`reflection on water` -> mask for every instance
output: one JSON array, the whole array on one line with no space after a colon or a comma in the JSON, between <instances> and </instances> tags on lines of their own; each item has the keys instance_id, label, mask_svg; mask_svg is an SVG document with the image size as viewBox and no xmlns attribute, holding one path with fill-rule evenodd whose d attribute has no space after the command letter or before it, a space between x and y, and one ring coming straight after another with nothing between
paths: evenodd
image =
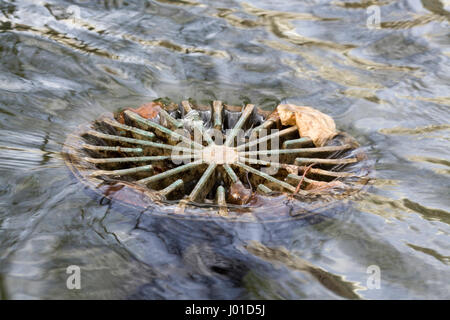
<instances>
[{"instance_id":1,"label":"reflection on water","mask_svg":"<svg viewBox=\"0 0 450 320\"><path fill-rule=\"evenodd\" d=\"M0 1L0 298L117 298L121 299L214 298L254 298L287 299L309 298L356 299L409 298L449 298L450 253L449 106L449 6L437 0L365 1L205 1L41 1ZM310 105L335 117L338 127L356 137L376 162L377 180L365 196L358 197L333 214L299 223L259 224L177 220L154 216L149 212L131 212L95 198L69 175L59 154L68 132L106 112L166 96L178 101L189 96L202 103L217 99L233 104L249 101L269 110L281 101ZM82 271L82 290L66 290L66 267L79 264ZM381 289L369 289L367 267L377 264L381 271ZM379 29L369 29L366 24L370 5L379 5L381 21Z\"/></svg>"}]
</instances>

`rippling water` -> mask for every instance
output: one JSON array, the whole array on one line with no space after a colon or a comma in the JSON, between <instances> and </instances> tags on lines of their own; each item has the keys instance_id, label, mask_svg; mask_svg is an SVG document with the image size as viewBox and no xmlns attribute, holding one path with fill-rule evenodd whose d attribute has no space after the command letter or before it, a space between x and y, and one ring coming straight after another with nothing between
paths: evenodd
<instances>
[{"instance_id":1,"label":"rippling water","mask_svg":"<svg viewBox=\"0 0 450 320\"><path fill-rule=\"evenodd\" d=\"M46 1L0 1L0 297L10 299L94 298L171 299L245 298L282 299L317 298L333 299L450 298L450 196L450 115L449 78L450 70L449 5L436 0L302 1L209 1L205 0L155 1ZM335 118L338 128L351 133L367 149L375 164L377 179L364 196L354 199L328 218L292 224L257 224L184 221L120 210L91 196L69 173L59 153L68 133L103 113L166 96L178 101L189 96L202 103L215 99L240 104L245 100L271 110L281 101L313 106ZM70 265L81 266L81 290L66 289L66 268ZM373 265L380 266L381 289L368 287L367 267ZM366 22L376 10L372 5L378 5L381 21L379 28L368 28Z\"/></svg>"}]
</instances>

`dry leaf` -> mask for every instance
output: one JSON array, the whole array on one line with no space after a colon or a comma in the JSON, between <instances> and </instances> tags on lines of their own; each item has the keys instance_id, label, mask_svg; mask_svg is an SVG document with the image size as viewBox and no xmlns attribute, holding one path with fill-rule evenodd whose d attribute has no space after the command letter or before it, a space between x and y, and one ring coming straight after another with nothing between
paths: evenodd
<instances>
[{"instance_id":1,"label":"dry leaf","mask_svg":"<svg viewBox=\"0 0 450 320\"><path fill-rule=\"evenodd\" d=\"M305 106L298 106L291 104L281 104L283 105L278 105L276 109L281 121L282 125L297 125L299 131L300 137L309 137L317 147L322 146L330 139L334 137L337 133L334 121L331 117L313 108Z\"/></svg>"},{"instance_id":2,"label":"dry leaf","mask_svg":"<svg viewBox=\"0 0 450 320\"><path fill-rule=\"evenodd\" d=\"M309 183L305 189L305 190L318 191L327 190L333 188L345 188L346 186L345 184L339 181L335 180L335 181L326 182L322 181L313 181L309 182Z\"/></svg>"},{"instance_id":3,"label":"dry leaf","mask_svg":"<svg viewBox=\"0 0 450 320\"><path fill-rule=\"evenodd\" d=\"M155 102L151 102L140 106L138 109L132 110L137 113L142 117L147 119L151 119L155 118L158 114L161 108L160 104Z\"/></svg>"},{"instance_id":4,"label":"dry leaf","mask_svg":"<svg viewBox=\"0 0 450 320\"><path fill-rule=\"evenodd\" d=\"M267 120L268 121L270 120L276 122L280 119L280 117L276 109L267 117L266 121Z\"/></svg>"},{"instance_id":5,"label":"dry leaf","mask_svg":"<svg viewBox=\"0 0 450 320\"><path fill-rule=\"evenodd\" d=\"M125 110L129 110L134 112L138 114L142 117L146 119L151 119L155 118L158 114L160 110L161 106L159 103L153 102L152 102L141 105L138 109L128 108L118 114L117 118L118 122L124 124L124 118L123 113Z\"/></svg>"},{"instance_id":6,"label":"dry leaf","mask_svg":"<svg viewBox=\"0 0 450 320\"><path fill-rule=\"evenodd\" d=\"M250 200L252 193L253 192L249 189L245 188L241 181L237 181L239 182L234 183L231 185L229 194L228 198L228 202L241 205L246 203Z\"/></svg>"}]
</instances>

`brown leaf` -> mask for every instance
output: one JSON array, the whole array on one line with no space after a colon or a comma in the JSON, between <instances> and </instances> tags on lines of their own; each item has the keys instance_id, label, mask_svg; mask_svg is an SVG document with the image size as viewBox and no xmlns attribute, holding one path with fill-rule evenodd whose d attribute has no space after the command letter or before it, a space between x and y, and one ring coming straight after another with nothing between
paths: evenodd
<instances>
[{"instance_id":1,"label":"brown leaf","mask_svg":"<svg viewBox=\"0 0 450 320\"><path fill-rule=\"evenodd\" d=\"M137 113L142 117L147 119L151 119L155 118L158 114L161 108L160 104L155 102L152 102L141 105L138 109L132 110Z\"/></svg>"},{"instance_id":2,"label":"brown leaf","mask_svg":"<svg viewBox=\"0 0 450 320\"><path fill-rule=\"evenodd\" d=\"M277 110L274 110L267 118L267 120L270 120L276 122L280 119L280 115L278 114Z\"/></svg>"},{"instance_id":3,"label":"brown leaf","mask_svg":"<svg viewBox=\"0 0 450 320\"><path fill-rule=\"evenodd\" d=\"M334 121L331 117L313 108L305 106L299 106L291 104L282 104L277 106L276 110L280 118L282 124L290 126L297 125L299 131L300 137L309 137L317 147L322 146L330 139L334 137L337 133Z\"/></svg>"},{"instance_id":4,"label":"brown leaf","mask_svg":"<svg viewBox=\"0 0 450 320\"><path fill-rule=\"evenodd\" d=\"M151 119L155 118L158 114L161 108L161 104L156 102L152 102L141 105L139 108L136 109L132 108L128 108L121 112L117 115L117 121L123 124L124 124L124 118L123 113L125 110L129 110L134 112L138 114L142 117L146 119Z\"/></svg>"},{"instance_id":5,"label":"brown leaf","mask_svg":"<svg viewBox=\"0 0 450 320\"><path fill-rule=\"evenodd\" d=\"M313 181L309 183L305 189L308 190L314 191L318 191L327 190L333 188L345 188L346 186L345 184L339 181L335 180L335 181L326 182L322 181Z\"/></svg>"},{"instance_id":6,"label":"brown leaf","mask_svg":"<svg viewBox=\"0 0 450 320\"><path fill-rule=\"evenodd\" d=\"M234 183L231 185L228 197L228 202L241 205L246 203L250 200L252 193L251 189L248 189L243 185L241 181L237 181L239 182Z\"/></svg>"}]
</instances>

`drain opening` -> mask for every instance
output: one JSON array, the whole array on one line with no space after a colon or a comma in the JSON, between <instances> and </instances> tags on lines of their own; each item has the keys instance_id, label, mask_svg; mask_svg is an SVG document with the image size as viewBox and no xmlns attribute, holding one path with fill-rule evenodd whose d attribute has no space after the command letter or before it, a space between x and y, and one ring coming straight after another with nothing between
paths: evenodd
<instances>
[{"instance_id":1,"label":"drain opening","mask_svg":"<svg viewBox=\"0 0 450 320\"><path fill-rule=\"evenodd\" d=\"M365 153L359 149L356 140L344 132L338 133L321 146L316 146L311 138L300 136L298 125L283 125L276 113L264 111L250 104L243 107L229 106L219 101L214 101L211 106L194 105L184 100L180 105L155 102L145 105L138 109L129 109L113 114L108 114L81 128L80 132L70 135L65 145L66 162L76 175L109 197L136 204L149 202L176 203L175 213L183 214L187 206L196 205L215 209L220 216L227 216L237 209L248 208L257 203L264 203L264 198L270 198L282 194L299 201L313 201L318 195L339 196L361 188L368 181L369 171L364 164L367 160ZM118 193L124 186L128 190L135 190L138 194Z\"/></svg>"}]
</instances>

